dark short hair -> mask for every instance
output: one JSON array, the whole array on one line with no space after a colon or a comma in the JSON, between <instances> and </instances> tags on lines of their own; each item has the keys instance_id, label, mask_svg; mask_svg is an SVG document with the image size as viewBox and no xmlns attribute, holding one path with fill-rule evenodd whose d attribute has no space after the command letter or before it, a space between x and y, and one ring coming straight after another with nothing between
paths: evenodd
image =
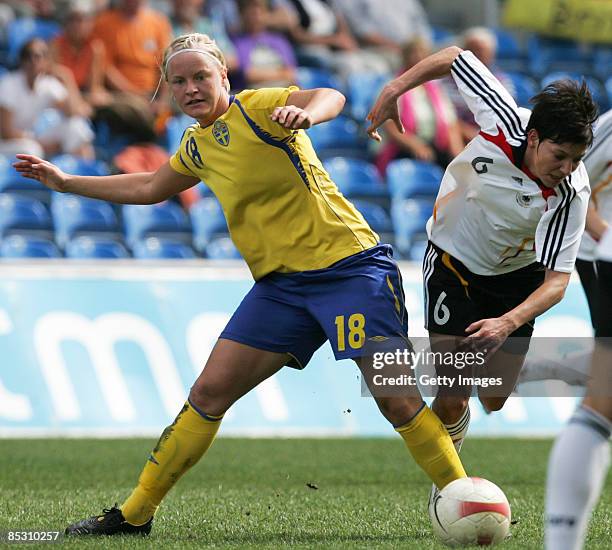
<instances>
[{"instance_id":1,"label":"dark short hair","mask_svg":"<svg viewBox=\"0 0 612 550\"><path fill-rule=\"evenodd\" d=\"M31 50L33 45L37 43L42 43L49 47L46 41L40 37L33 37L25 42L20 49L18 57L19 59L19 64L21 65L29 59Z\"/></svg>"},{"instance_id":2,"label":"dark short hair","mask_svg":"<svg viewBox=\"0 0 612 550\"><path fill-rule=\"evenodd\" d=\"M245 10L247 8L253 5L257 4L261 4L268 9L269 5L267 0L255 0L257 1L249 0L238 0L237 2L238 10L241 12Z\"/></svg>"},{"instance_id":3,"label":"dark short hair","mask_svg":"<svg viewBox=\"0 0 612 550\"><path fill-rule=\"evenodd\" d=\"M556 143L567 143L591 145L593 138L592 126L598 116L598 109L584 79L580 82L568 79L562 79L551 83L529 100L534 105L526 130L535 129L538 133L540 140L547 139Z\"/></svg>"}]
</instances>

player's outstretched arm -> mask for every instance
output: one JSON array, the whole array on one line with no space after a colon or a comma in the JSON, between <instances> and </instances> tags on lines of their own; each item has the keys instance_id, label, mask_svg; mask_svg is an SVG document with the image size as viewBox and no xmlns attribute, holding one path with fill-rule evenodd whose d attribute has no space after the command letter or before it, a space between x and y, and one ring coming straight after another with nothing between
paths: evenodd
<instances>
[{"instance_id":1,"label":"player's outstretched arm","mask_svg":"<svg viewBox=\"0 0 612 550\"><path fill-rule=\"evenodd\" d=\"M368 135L373 139L381 142L381 138L377 130L386 120L392 120L400 133L404 131L399 115L397 103L400 96L407 91L420 85L427 81L443 77L450 73L452 63L462 50L456 46L450 46L425 58L402 74L385 85L366 119L371 122L367 130Z\"/></svg>"},{"instance_id":2,"label":"player's outstretched arm","mask_svg":"<svg viewBox=\"0 0 612 550\"><path fill-rule=\"evenodd\" d=\"M24 176L38 181L53 190L71 193L98 199L125 204L152 204L166 199L198 183L196 178L176 173L167 162L157 172L103 176L83 176L67 174L50 162L32 155L17 154L18 161L13 165L17 171Z\"/></svg>"},{"instance_id":3,"label":"player's outstretched arm","mask_svg":"<svg viewBox=\"0 0 612 550\"><path fill-rule=\"evenodd\" d=\"M336 90L328 88L315 88L317 89L302 90L293 92L289 95L285 106L276 108L269 117L287 129L307 129L315 125L335 118L343 109L345 102L345 96Z\"/></svg>"},{"instance_id":4,"label":"player's outstretched arm","mask_svg":"<svg viewBox=\"0 0 612 550\"><path fill-rule=\"evenodd\" d=\"M521 303L517 306L500 317L480 320L473 323L466 328L466 332L470 335L462 342L462 346L480 349L486 349L488 355L493 354L505 341L510 334L526 323L531 321L558 303L563 298L572 273L559 272L547 269L544 282Z\"/></svg>"}]
</instances>

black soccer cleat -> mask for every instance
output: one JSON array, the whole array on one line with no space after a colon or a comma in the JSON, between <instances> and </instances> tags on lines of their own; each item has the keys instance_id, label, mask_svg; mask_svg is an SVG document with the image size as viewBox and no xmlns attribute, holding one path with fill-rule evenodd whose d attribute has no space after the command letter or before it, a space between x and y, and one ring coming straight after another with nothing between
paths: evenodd
<instances>
[{"instance_id":1,"label":"black soccer cleat","mask_svg":"<svg viewBox=\"0 0 612 550\"><path fill-rule=\"evenodd\" d=\"M68 526L65 530L65 535L70 536L97 535L119 535L124 534L145 536L149 534L152 526L153 518L143 525L137 526L131 524L126 521L120 509L116 505L109 509L103 509L103 514L98 516L94 516L77 522Z\"/></svg>"}]
</instances>

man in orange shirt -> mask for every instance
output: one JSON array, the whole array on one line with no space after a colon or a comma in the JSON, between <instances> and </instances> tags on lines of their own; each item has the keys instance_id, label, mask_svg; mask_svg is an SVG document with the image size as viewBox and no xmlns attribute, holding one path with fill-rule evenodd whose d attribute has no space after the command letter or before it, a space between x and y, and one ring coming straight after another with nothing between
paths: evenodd
<instances>
[{"instance_id":1,"label":"man in orange shirt","mask_svg":"<svg viewBox=\"0 0 612 550\"><path fill-rule=\"evenodd\" d=\"M171 26L166 16L147 7L146 0L119 0L115 7L103 11L96 19L93 35L104 42L107 55L107 78L109 86L118 91L138 94L150 97L156 89L159 77L159 67L164 47L171 41L172 35Z\"/></svg>"}]
</instances>

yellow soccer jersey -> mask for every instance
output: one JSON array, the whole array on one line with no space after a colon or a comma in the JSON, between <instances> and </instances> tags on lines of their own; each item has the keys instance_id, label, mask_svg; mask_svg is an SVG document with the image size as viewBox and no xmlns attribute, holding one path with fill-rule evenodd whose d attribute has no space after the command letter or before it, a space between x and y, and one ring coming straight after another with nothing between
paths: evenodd
<instances>
[{"instance_id":1,"label":"yellow soccer jersey","mask_svg":"<svg viewBox=\"0 0 612 550\"><path fill-rule=\"evenodd\" d=\"M249 266L256 281L271 272L296 272L324 268L346 257L375 246L379 239L352 204L343 197L324 169L304 131L288 130L269 118L275 107L285 105L289 94L298 88L293 87L246 90L232 97L229 109L211 125L203 128L196 123L185 130L179 149L170 160L171 168L182 174L197 177L208 185L221 203L233 241Z\"/></svg>"}]
</instances>

